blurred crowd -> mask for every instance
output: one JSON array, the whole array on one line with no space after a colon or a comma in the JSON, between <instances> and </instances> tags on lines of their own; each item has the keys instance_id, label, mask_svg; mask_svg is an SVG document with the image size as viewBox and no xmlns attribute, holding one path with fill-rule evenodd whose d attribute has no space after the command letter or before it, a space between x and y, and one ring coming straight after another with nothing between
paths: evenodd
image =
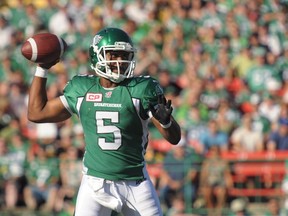
<instances>
[{"instance_id":1,"label":"blurred crowd","mask_svg":"<svg viewBox=\"0 0 288 216\"><path fill-rule=\"evenodd\" d=\"M281 151L288 151L288 0L103 0L2 0L0 4L0 169L0 203L2 209L12 209L19 206L51 212L59 212L63 215L72 215L75 198L81 177L81 159L85 148L82 129L76 117L59 124L35 124L27 121L27 95L36 65L26 60L21 54L21 45L28 38L37 33L48 31L62 37L68 45L68 49L60 62L50 70L47 87L48 97L52 98L60 94L67 81L77 74L93 74L89 66L88 50L93 37L97 31L106 26L120 27L132 37L137 49L137 58L136 75L149 75L158 79L163 88L167 98L172 99L175 117L182 127L182 139L179 146L167 151L160 152L151 145L147 151L147 159L149 163L161 163L163 167L163 178L154 180L167 215L177 215L177 212L187 213L193 204L197 205L204 201L204 206L210 209L227 207L227 195L225 189L233 184L228 164L219 157L222 151L240 152ZM160 135L151 127L150 141L161 139ZM216 195L216 200L209 200L212 195ZM198 199L198 193L203 197L202 201Z\"/></svg>"}]
</instances>

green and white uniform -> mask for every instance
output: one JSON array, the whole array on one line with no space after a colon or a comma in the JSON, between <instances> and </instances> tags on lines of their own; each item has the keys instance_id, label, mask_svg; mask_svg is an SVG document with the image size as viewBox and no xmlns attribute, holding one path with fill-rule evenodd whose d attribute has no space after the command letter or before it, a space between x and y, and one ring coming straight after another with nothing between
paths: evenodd
<instances>
[{"instance_id":1,"label":"green and white uniform","mask_svg":"<svg viewBox=\"0 0 288 216\"><path fill-rule=\"evenodd\" d=\"M97 76L74 76L64 89L64 95L60 97L63 104L71 114L76 113L80 119L84 133L86 147L84 157L84 173L78 193L74 216L104 216L111 215L112 210L131 216L163 216L157 193L147 173L144 157L148 141L149 104L156 106L158 102L158 96L164 93L158 82L150 77L133 77L135 66L135 55L136 51L130 37L123 30L115 28L104 28L95 35L89 50L90 67L95 71ZM119 85L114 88L102 88L99 76Z\"/></svg>"},{"instance_id":2,"label":"green and white uniform","mask_svg":"<svg viewBox=\"0 0 288 216\"><path fill-rule=\"evenodd\" d=\"M64 96L61 97L62 102L69 111L78 115L81 121L85 135L86 149L84 157L84 170L86 174L97 177L109 180L142 180L146 178L144 156L148 141L148 128L147 128L149 117L148 113L149 103L157 104L158 95L163 94L163 90L155 79L147 76L136 77L124 80L116 87L112 89L107 89L102 87L99 82L99 77L95 76L75 76L66 86L64 90Z\"/></svg>"}]
</instances>

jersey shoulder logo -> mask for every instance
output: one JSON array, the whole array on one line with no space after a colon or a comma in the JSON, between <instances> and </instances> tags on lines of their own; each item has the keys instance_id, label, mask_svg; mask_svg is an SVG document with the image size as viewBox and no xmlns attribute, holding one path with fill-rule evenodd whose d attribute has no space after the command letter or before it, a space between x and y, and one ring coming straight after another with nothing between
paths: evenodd
<instances>
[{"instance_id":1,"label":"jersey shoulder logo","mask_svg":"<svg viewBox=\"0 0 288 216\"><path fill-rule=\"evenodd\" d=\"M102 100L102 94L100 93L87 93L86 97L86 101L93 102L101 102Z\"/></svg>"}]
</instances>

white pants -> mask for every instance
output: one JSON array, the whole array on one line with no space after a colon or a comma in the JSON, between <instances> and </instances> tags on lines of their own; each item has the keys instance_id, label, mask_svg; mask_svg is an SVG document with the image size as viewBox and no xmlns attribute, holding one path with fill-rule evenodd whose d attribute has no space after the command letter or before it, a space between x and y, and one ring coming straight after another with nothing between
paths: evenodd
<instances>
[{"instance_id":1,"label":"white pants","mask_svg":"<svg viewBox=\"0 0 288 216\"><path fill-rule=\"evenodd\" d=\"M81 185L78 193L76 206L75 211L75 216L109 216L113 210L121 213L125 216L163 216L162 212L157 194L152 183L150 179L141 182L131 181L111 181L86 175L84 175L82 179Z\"/></svg>"}]
</instances>

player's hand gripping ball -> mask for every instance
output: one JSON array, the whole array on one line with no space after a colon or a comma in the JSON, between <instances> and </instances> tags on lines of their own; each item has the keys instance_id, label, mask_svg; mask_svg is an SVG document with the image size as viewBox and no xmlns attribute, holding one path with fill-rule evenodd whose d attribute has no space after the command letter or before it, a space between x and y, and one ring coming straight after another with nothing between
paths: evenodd
<instances>
[{"instance_id":1,"label":"player's hand gripping ball","mask_svg":"<svg viewBox=\"0 0 288 216\"><path fill-rule=\"evenodd\" d=\"M39 33L27 39L23 44L21 50L22 55L27 59L35 63L42 64L48 64L56 61L60 59L67 48L67 44L66 43L62 38L57 36L57 35L50 33Z\"/></svg>"}]
</instances>

